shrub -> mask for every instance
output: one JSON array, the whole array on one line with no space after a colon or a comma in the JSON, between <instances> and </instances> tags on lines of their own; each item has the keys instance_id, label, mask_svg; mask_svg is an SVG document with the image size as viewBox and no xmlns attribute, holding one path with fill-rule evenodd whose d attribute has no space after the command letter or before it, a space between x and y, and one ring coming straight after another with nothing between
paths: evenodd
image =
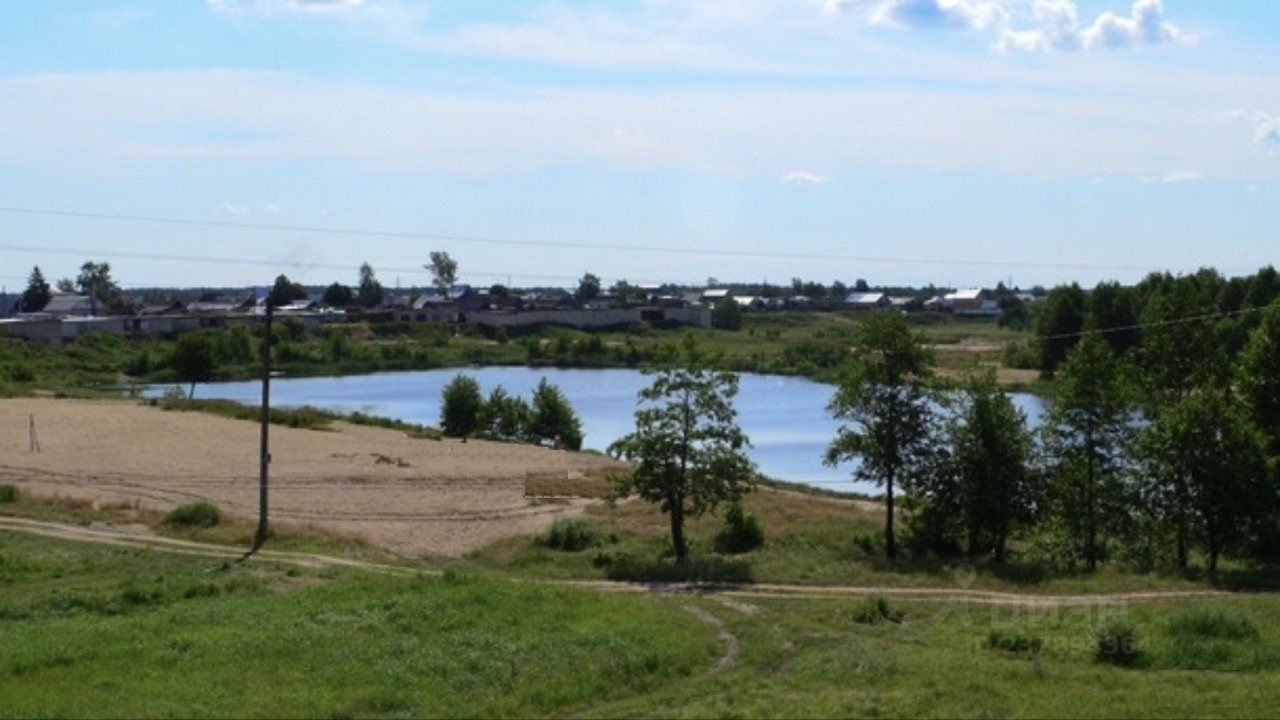
<instances>
[{"instance_id":1,"label":"shrub","mask_svg":"<svg viewBox=\"0 0 1280 720\"><path fill-rule=\"evenodd\" d=\"M579 517L558 518L544 534L538 538L538 542L545 547L570 552L574 552L605 544L607 538L604 532L588 519Z\"/></svg>"},{"instance_id":2,"label":"shrub","mask_svg":"<svg viewBox=\"0 0 1280 720\"><path fill-rule=\"evenodd\" d=\"M1122 615L1112 615L1102 619L1094 626L1095 656L1099 661L1122 666L1132 665L1138 659L1137 630L1132 620Z\"/></svg>"},{"instance_id":3,"label":"shrub","mask_svg":"<svg viewBox=\"0 0 1280 720\"><path fill-rule=\"evenodd\" d=\"M1167 630L1172 636L1208 639L1241 640L1251 640L1258 637L1258 630L1250 617L1237 609L1233 608L1200 606L1183 609L1167 620Z\"/></svg>"},{"instance_id":4,"label":"shrub","mask_svg":"<svg viewBox=\"0 0 1280 720\"><path fill-rule=\"evenodd\" d=\"M715 546L717 551L730 554L748 552L761 546L764 541L764 534L758 519L754 514L745 512L740 502L732 502L729 506L722 526L715 536Z\"/></svg>"},{"instance_id":5,"label":"shrub","mask_svg":"<svg viewBox=\"0 0 1280 720\"><path fill-rule=\"evenodd\" d=\"M14 485L8 484L0 485L0 503L11 503L16 502L18 495L18 490Z\"/></svg>"},{"instance_id":6,"label":"shrub","mask_svg":"<svg viewBox=\"0 0 1280 720\"><path fill-rule=\"evenodd\" d=\"M903 621L904 613L892 607L886 597L878 595L865 597L853 607L851 614L854 621L863 624L876 624L883 621L898 623Z\"/></svg>"},{"instance_id":7,"label":"shrub","mask_svg":"<svg viewBox=\"0 0 1280 720\"><path fill-rule=\"evenodd\" d=\"M749 564L741 561L728 560L714 556L690 557L683 564L669 560L643 561L630 556L618 556L608 565L606 575L610 580L640 582L693 582L716 583L751 583L752 575Z\"/></svg>"},{"instance_id":8,"label":"shrub","mask_svg":"<svg viewBox=\"0 0 1280 720\"><path fill-rule=\"evenodd\" d=\"M188 527L211 527L220 524L222 518L219 509L213 504L201 501L180 506L169 512L164 519L164 523L171 526Z\"/></svg>"},{"instance_id":9,"label":"shrub","mask_svg":"<svg viewBox=\"0 0 1280 720\"><path fill-rule=\"evenodd\" d=\"M991 629L988 634L984 645L990 649L1009 653L1022 654L1038 654L1043 646L1042 640L1038 637L1031 635L1019 630L1007 629Z\"/></svg>"}]
</instances>

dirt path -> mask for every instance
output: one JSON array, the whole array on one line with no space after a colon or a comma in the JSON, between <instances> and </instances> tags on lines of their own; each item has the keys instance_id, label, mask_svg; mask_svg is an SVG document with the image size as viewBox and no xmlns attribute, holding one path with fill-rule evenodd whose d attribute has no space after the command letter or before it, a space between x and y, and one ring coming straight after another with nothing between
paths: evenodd
<instances>
[{"instance_id":1,"label":"dirt path","mask_svg":"<svg viewBox=\"0 0 1280 720\"><path fill-rule=\"evenodd\" d=\"M600 580L569 580L513 578L512 581L612 592L682 594L704 594L725 599L726 607L740 606L746 613L751 598L808 599L851 599L869 596L883 596L894 599L933 602L954 602L985 605L1035 607L1072 607L1128 604L1206 598L1242 597L1259 594L1208 590L1158 590L1100 594L1040 595L953 588L910 588L879 586L812 586L768 583L728 586L716 586L694 583L630 583ZM137 534L109 527L88 527L0 516L0 530L23 532L61 539L154 550L222 559L239 559L244 550L228 546ZM306 567L341 567L408 576L420 574L437 575L439 571L317 554L263 549L253 560L291 564Z\"/></svg>"},{"instance_id":2,"label":"dirt path","mask_svg":"<svg viewBox=\"0 0 1280 720\"><path fill-rule=\"evenodd\" d=\"M723 655L703 674L707 677L715 675L730 667L735 663L741 648L738 638L726 629L723 621L711 613L692 605L683 605L682 608L705 624L714 627L717 631L717 637L723 648Z\"/></svg>"}]
</instances>

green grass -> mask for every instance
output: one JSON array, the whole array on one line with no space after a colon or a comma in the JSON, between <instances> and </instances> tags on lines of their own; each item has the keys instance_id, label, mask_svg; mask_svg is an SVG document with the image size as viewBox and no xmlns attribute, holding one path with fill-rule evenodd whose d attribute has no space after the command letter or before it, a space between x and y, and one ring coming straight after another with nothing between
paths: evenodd
<instances>
[{"instance_id":1,"label":"green grass","mask_svg":"<svg viewBox=\"0 0 1280 720\"><path fill-rule=\"evenodd\" d=\"M480 580L466 577L396 579L345 571L302 571L259 563L241 566L159 553L84 545L0 532L5 547L0 559L4 643L0 643L0 716L268 716L507 716L560 715L689 681L710 664L719 650L713 632L669 601Z\"/></svg>"},{"instance_id":2,"label":"green grass","mask_svg":"<svg viewBox=\"0 0 1280 720\"><path fill-rule=\"evenodd\" d=\"M350 570L292 568L261 561L243 565L174 554L54 540L0 530L0 716L282 716L893 717L1186 717L1274 717L1280 704L1280 598L1267 596L1129 606L1124 611L1135 632L1142 661L1123 668L1096 660L1092 628L1115 609L982 606L942 602L746 597L722 605L712 597L599 593L450 572L439 578L393 578ZM682 610L689 605L717 618L739 649L726 667L710 672L724 651L715 628ZM1188 642L1228 644L1203 646L1189 654Z\"/></svg>"}]
</instances>

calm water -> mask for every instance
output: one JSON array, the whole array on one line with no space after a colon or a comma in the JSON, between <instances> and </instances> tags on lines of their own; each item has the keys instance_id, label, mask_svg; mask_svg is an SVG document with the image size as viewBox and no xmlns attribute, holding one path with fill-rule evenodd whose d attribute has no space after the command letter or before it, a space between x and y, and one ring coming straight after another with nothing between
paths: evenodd
<instances>
[{"instance_id":1,"label":"calm water","mask_svg":"<svg viewBox=\"0 0 1280 720\"><path fill-rule=\"evenodd\" d=\"M632 429L637 390L648 384L645 377L635 370L617 369L598 370L509 367L490 367L383 373L359 376L279 379L272 382L272 405L285 406L309 405L341 412L356 411L438 426L442 387L459 373L475 377L486 394L499 385L528 399L543 376L562 389L581 418L585 429L585 447L601 450ZM833 469L824 466L820 460L838 425L824 412L834 387L802 378L743 374L736 404L742 426L752 441L751 457L767 476L834 489L875 492L875 488L850 482L851 465ZM261 398L259 381L197 385L196 397L256 402ZM1036 396L1017 394L1014 401L1034 420L1043 408Z\"/></svg>"}]
</instances>

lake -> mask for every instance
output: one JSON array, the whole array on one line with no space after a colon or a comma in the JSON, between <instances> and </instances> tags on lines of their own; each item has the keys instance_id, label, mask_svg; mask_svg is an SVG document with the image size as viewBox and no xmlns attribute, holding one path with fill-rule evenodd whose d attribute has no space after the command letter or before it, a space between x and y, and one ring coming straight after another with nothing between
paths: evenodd
<instances>
[{"instance_id":1,"label":"lake","mask_svg":"<svg viewBox=\"0 0 1280 720\"><path fill-rule=\"evenodd\" d=\"M498 385L527 399L543 376L562 389L581 418L585 433L584 447L600 450L632 430L637 391L649 383L639 371L625 369L568 369L512 367L487 367L382 373L342 377L279 378L272 382L272 403L278 406L309 405L344 413L356 411L430 425L439 425L441 389L455 376L463 373L476 379L486 395ZM838 426L824 410L834 390L832 386L797 377L743 374L736 403L741 426L753 442L750 455L765 475L834 490L876 493L874 486L849 481L852 465L830 468L822 465L821 457ZM252 403L260 401L260 381L201 384L196 389L196 398L223 398ZM1044 407L1041 399L1029 394L1014 394L1015 403L1035 422Z\"/></svg>"}]
</instances>

